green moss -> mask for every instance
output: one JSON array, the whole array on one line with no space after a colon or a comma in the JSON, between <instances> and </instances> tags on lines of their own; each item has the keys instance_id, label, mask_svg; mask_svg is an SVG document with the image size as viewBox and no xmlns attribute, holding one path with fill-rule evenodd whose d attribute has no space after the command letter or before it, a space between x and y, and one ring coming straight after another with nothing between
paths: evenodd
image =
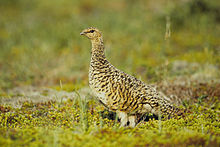
<instances>
[{"instance_id":1,"label":"green moss","mask_svg":"<svg viewBox=\"0 0 220 147\"><path fill-rule=\"evenodd\" d=\"M1 106L0 121L0 145L10 145L8 146L18 145L37 146L41 145L76 146L95 146L99 145L112 146L140 146L144 145L157 146L187 146L191 145L200 146L217 146L220 144L219 139L220 132L219 128L220 128L218 108L206 108L214 100L199 100L198 105L191 105L190 108L191 114L187 114L185 118L178 119L160 120L150 119L147 121L141 122L136 128L119 128L119 123L114 119L106 118L111 113L103 110L105 109L93 100L83 100L79 98L72 100L70 99L62 103L55 102L51 101L43 103L36 103L24 102L21 108L14 108L3 106Z\"/></svg>"}]
</instances>

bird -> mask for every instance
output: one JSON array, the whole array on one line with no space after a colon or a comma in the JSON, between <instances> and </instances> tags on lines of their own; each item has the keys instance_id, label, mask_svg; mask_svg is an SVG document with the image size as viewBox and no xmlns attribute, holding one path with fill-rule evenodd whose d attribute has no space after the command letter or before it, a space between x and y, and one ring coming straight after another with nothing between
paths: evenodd
<instances>
[{"instance_id":1,"label":"bird","mask_svg":"<svg viewBox=\"0 0 220 147\"><path fill-rule=\"evenodd\" d=\"M156 90L155 86L145 84L145 83L138 79L118 69L110 63L107 59L105 55L105 49L102 34L96 27L90 27L84 30L79 34L87 37L91 42L92 47L91 52L91 57L89 69L89 85L92 91L100 103L109 110L116 113L120 121L120 127L135 127L138 123L138 117L145 114L150 113L157 115L167 116L180 115L183 113L163 96Z\"/></svg>"}]
</instances>

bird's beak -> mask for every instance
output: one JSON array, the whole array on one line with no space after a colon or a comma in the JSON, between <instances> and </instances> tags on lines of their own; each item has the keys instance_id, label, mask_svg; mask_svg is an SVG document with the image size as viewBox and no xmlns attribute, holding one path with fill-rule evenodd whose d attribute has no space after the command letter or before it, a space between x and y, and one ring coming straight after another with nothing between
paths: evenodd
<instances>
[{"instance_id":1,"label":"bird's beak","mask_svg":"<svg viewBox=\"0 0 220 147\"><path fill-rule=\"evenodd\" d=\"M81 31L80 35L84 35L86 33L82 32Z\"/></svg>"}]
</instances>

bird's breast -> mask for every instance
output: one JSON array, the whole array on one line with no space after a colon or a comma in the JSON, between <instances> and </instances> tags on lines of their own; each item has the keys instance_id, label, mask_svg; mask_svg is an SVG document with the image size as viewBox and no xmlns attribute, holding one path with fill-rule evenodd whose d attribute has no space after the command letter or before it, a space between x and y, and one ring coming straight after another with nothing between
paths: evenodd
<instances>
[{"instance_id":1,"label":"bird's breast","mask_svg":"<svg viewBox=\"0 0 220 147\"><path fill-rule=\"evenodd\" d=\"M90 83L90 87L93 93L102 104L106 107L108 106L108 99L106 95L106 92L105 92L101 90L99 85L91 84Z\"/></svg>"}]
</instances>

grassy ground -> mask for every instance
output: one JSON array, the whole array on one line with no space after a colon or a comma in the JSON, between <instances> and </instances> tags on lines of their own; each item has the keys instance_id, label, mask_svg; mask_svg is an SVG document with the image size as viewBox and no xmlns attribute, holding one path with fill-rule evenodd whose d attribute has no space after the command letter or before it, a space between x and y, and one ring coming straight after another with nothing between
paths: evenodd
<instances>
[{"instance_id":1,"label":"grassy ground","mask_svg":"<svg viewBox=\"0 0 220 147\"><path fill-rule=\"evenodd\" d=\"M220 107L219 103L220 97L220 37L220 29L219 4L217 0L210 1L206 0L181 1L161 0L157 2L150 0L129 1L121 0L106 1L101 3L97 0L84 0L80 1L56 0L52 2L40 0L27 1L21 0L1 0L0 5L0 127L0 146L27 145L44 146L94 146L98 145L105 146L184 146L192 145L199 146L220 146L220 125L219 121ZM185 107L194 113L187 114L186 118L165 120L161 120L149 115L135 128L118 128L119 124L115 119L115 114L107 111L90 95L88 86L88 71L90 56L90 42L79 35L81 30L94 25L103 32L106 49L106 55L110 62L118 68L148 83L157 85L158 89L170 97L173 102L181 107Z\"/></svg>"},{"instance_id":2,"label":"grassy ground","mask_svg":"<svg viewBox=\"0 0 220 147\"><path fill-rule=\"evenodd\" d=\"M190 92L194 94L198 94L197 98L191 96L192 100L189 100L183 105L193 112L184 118L164 120L159 120L151 115L147 115L145 121L144 120L134 128L119 128L119 124L115 119L115 114L107 111L97 102L93 99L91 95L75 92L75 95L69 95L65 94L61 96L60 92L52 92L59 97L50 100L45 100L48 95L48 98L52 97L50 92L45 90L37 97L45 96L43 102L20 101L20 103L16 105L6 106L1 105L0 108L1 113L0 118L1 133L0 138L0 142L1 146L14 146L18 145L27 146L39 146L43 145L48 146L121 146L185 146L193 145L198 146L217 146L220 144L219 113L219 94L220 92L219 85L203 85L199 84L194 86L195 89ZM13 97L18 97L18 93L14 92L17 95L8 97L7 99L13 99ZM182 88L175 88L178 90L183 91ZM4 100L2 103L6 103ZM23 96L26 97L25 93Z\"/></svg>"}]
</instances>

